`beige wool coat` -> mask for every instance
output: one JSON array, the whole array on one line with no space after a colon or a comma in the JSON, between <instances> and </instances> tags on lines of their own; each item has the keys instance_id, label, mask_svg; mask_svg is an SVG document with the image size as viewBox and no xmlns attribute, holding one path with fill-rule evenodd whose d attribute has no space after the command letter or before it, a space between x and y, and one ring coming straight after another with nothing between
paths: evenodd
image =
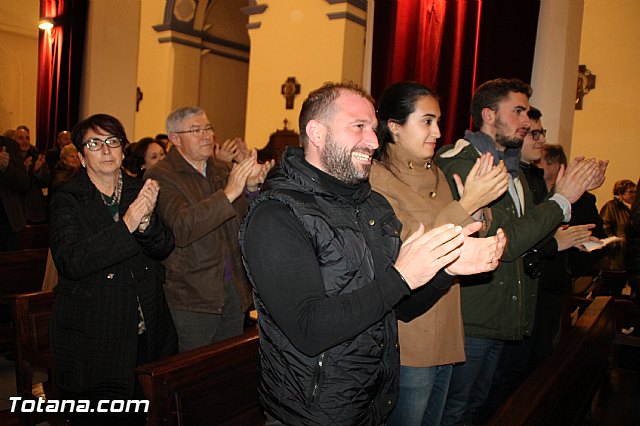
<instances>
[{"instance_id":1,"label":"beige wool coat","mask_svg":"<svg viewBox=\"0 0 640 426\"><path fill-rule=\"evenodd\" d=\"M465 225L471 223L472 219L457 201L453 200L450 188L443 173L436 167L434 161L428 162L414 158L398 144L388 144L389 168L377 161L373 164L370 177L372 188L386 197L394 209L397 216L404 226L400 237L404 240L419 228L420 223L424 223L427 230L446 223ZM461 312L459 284L455 283L445 295L427 312L407 323L398 320L401 361L402 366L421 367L429 367L465 361L464 344L464 333ZM430 196L435 192L435 197Z\"/></svg>"}]
</instances>

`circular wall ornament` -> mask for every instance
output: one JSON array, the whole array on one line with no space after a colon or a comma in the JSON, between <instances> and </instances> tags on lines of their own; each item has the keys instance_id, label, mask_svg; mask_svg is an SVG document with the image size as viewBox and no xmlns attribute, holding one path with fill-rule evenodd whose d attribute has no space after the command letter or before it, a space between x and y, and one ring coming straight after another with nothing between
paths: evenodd
<instances>
[{"instance_id":1,"label":"circular wall ornament","mask_svg":"<svg viewBox=\"0 0 640 426\"><path fill-rule=\"evenodd\" d=\"M195 0L176 0L174 4L173 13L176 19L182 22L189 22L193 20L195 15L197 5Z\"/></svg>"}]
</instances>

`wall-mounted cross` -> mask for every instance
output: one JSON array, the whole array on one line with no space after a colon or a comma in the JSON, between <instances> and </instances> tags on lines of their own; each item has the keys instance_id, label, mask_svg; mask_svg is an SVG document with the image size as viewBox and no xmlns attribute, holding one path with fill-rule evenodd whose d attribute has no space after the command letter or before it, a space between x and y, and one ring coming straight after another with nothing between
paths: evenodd
<instances>
[{"instance_id":1,"label":"wall-mounted cross","mask_svg":"<svg viewBox=\"0 0 640 426\"><path fill-rule=\"evenodd\" d=\"M287 79L281 87L281 94L285 97L286 101L286 109L293 109L294 97L300 93L300 84L298 84L295 77L288 77Z\"/></svg>"}]
</instances>

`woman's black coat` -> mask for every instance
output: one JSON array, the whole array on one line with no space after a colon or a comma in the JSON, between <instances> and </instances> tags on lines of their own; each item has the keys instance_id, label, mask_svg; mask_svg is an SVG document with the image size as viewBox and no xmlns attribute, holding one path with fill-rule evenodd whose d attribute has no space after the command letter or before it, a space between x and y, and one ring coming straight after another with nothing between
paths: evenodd
<instances>
[{"instance_id":1,"label":"woman's black coat","mask_svg":"<svg viewBox=\"0 0 640 426\"><path fill-rule=\"evenodd\" d=\"M135 372L138 347L138 300L145 319L147 347L139 349L147 354L148 360L160 359L177 352L177 339L175 329L163 293L164 269L160 262L172 251L174 244L173 234L157 214L153 215L150 225L144 233L130 233L122 220L115 222L96 188L83 169L55 193L51 201L50 244L54 261L59 273L54 310L50 331L52 349L56 363L56 379L61 391L87 399L131 399L134 395ZM142 187L143 182L123 174L123 184L119 213L121 219Z\"/></svg>"}]
</instances>

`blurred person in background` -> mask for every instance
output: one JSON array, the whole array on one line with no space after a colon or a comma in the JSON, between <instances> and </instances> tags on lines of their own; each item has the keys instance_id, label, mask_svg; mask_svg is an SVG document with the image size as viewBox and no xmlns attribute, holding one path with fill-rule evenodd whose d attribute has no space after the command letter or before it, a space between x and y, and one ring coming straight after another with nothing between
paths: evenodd
<instances>
[{"instance_id":1,"label":"blurred person in background","mask_svg":"<svg viewBox=\"0 0 640 426\"><path fill-rule=\"evenodd\" d=\"M131 148L127 155L125 167L135 176L142 178L144 172L165 158L166 154L166 145L163 143L150 137L141 138L137 143L131 145Z\"/></svg>"},{"instance_id":2,"label":"blurred person in background","mask_svg":"<svg viewBox=\"0 0 640 426\"><path fill-rule=\"evenodd\" d=\"M636 184L630 180L625 179L615 182L613 190L614 198L606 203L600 211L606 236L610 237L614 236L622 238L622 241L613 243L604 248L605 252L600 264L602 272L602 277L601 284L598 294L616 296L620 295L627 281L624 255L625 249L625 235L626 227L630 214L630 209L634 202L636 193Z\"/></svg>"}]
</instances>

